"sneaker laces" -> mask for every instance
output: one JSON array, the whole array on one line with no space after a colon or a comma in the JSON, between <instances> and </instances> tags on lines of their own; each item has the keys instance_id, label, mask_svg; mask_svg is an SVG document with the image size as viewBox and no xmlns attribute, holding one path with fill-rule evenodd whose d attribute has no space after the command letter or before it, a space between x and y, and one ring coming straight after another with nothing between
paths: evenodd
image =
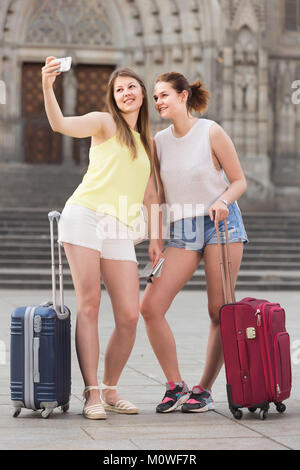
<instances>
[{"instance_id":1,"label":"sneaker laces","mask_svg":"<svg viewBox=\"0 0 300 470\"><path fill-rule=\"evenodd\" d=\"M189 393L188 389L185 383L186 382L183 382L183 386L181 387L178 385L174 386L173 384L169 383L165 384L167 389L163 398L162 403L166 401L164 400L167 398L173 400L174 402L177 400L177 396L184 392L185 388L187 389L185 393Z\"/></svg>"},{"instance_id":2,"label":"sneaker laces","mask_svg":"<svg viewBox=\"0 0 300 470\"><path fill-rule=\"evenodd\" d=\"M189 400L193 399L199 401L201 401L203 399L211 397L209 392L202 389L201 387L196 386L192 389Z\"/></svg>"}]
</instances>

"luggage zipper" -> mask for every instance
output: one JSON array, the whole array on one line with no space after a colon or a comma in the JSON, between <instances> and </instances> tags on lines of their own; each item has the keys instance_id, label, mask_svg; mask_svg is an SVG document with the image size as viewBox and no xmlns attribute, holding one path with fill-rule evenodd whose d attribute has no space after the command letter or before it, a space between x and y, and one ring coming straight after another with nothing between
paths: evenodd
<instances>
[{"instance_id":1,"label":"luggage zipper","mask_svg":"<svg viewBox=\"0 0 300 470\"><path fill-rule=\"evenodd\" d=\"M264 310L265 304L260 304L257 309L255 315L257 318L257 326L260 327L259 330L260 331L258 336L259 336L260 345L262 356L261 355L263 367L265 383L266 387L267 394L271 397L272 397L272 391L271 378L269 374L269 366L268 357L267 344L265 343L264 336L264 329L262 323L262 317L264 313ZM264 321L265 323L265 318Z\"/></svg>"},{"instance_id":2,"label":"luggage zipper","mask_svg":"<svg viewBox=\"0 0 300 470\"><path fill-rule=\"evenodd\" d=\"M261 326L261 317L260 313L261 313L260 309L257 309L256 313L255 314L256 318L257 316L257 326Z\"/></svg>"},{"instance_id":3,"label":"luggage zipper","mask_svg":"<svg viewBox=\"0 0 300 470\"><path fill-rule=\"evenodd\" d=\"M268 384L270 388L269 390L270 396L270 401L274 401L274 395L279 396L280 390L279 384L275 384L275 378L273 375L273 371L271 355L270 347L269 342L269 334L268 329L270 329L270 323L273 310L279 306L280 308L280 304L276 303L271 303L264 304L263 308L264 320L264 329L263 327L264 342L266 355L268 374ZM267 304L270 308L269 315L266 319L265 308ZM268 319L268 324L267 322Z\"/></svg>"}]
</instances>

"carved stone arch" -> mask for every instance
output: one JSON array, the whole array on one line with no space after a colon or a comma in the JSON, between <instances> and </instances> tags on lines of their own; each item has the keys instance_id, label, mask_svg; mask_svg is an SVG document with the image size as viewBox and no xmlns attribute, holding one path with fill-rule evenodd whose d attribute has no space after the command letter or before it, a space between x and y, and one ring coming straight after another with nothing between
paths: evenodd
<instances>
[{"instance_id":1,"label":"carved stone arch","mask_svg":"<svg viewBox=\"0 0 300 470\"><path fill-rule=\"evenodd\" d=\"M115 47L119 44L125 45L125 39L123 34L122 21L120 13L114 2L106 2L103 0L94 0L84 3L79 0L54 0L50 2L46 0L27 0L22 3L22 12L19 12L19 23L16 29L17 33L16 42L24 44L37 44L45 45L49 44L56 45L77 45Z\"/></svg>"},{"instance_id":2,"label":"carved stone arch","mask_svg":"<svg viewBox=\"0 0 300 470\"><path fill-rule=\"evenodd\" d=\"M241 28L245 24L255 31L259 29L263 30L265 28L266 14L266 9L265 2L261 0L219 0L221 4L222 8L223 15L225 15L229 27L237 29Z\"/></svg>"},{"instance_id":3,"label":"carved stone arch","mask_svg":"<svg viewBox=\"0 0 300 470\"><path fill-rule=\"evenodd\" d=\"M18 0L11 0L6 2L6 6L4 12L2 12L3 17L2 22L2 27L1 36L5 44L16 43L16 36L17 30L22 18L21 15L23 11L23 8L26 2L18 2Z\"/></svg>"},{"instance_id":4,"label":"carved stone arch","mask_svg":"<svg viewBox=\"0 0 300 470\"><path fill-rule=\"evenodd\" d=\"M38 64L42 63L47 55L55 55L59 57L66 55L72 55L74 65L78 64L98 67L105 67L120 66L126 63L126 50L128 46L123 13L117 0L92 0L85 2L78 0L19 0L5 0L5 11L0 14L0 22L2 30L0 37L3 45L0 55L0 67L3 71L2 76L7 85L8 104L5 108L5 143L0 137L0 148L7 148L7 154L14 156L16 161L23 161L24 121L23 111L24 107L20 96L25 96L22 92L24 63L31 64L32 70L38 70ZM70 91L67 81L60 80L66 84L64 91ZM67 113L72 115L72 107L69 99L70 108ZM63 136L65 149L68 138ZM76 71L75 66L68 77Z\"/></svg>"},{"instance_id":5,"label":"carved stone arch","mask_svg":"<svg viewBox=\"0 0 300 470\"><path fill-rule=\"evenodd\" d=\"M87 61L87 63L109 63L120 65L124 63L125 50L127 46L122 12L116 0L107 1L103 0L92 0L84 3L88 4L89 8L79 0L30 0L6 0L5 9L1 14L2 31L0 36L3 46L0 53L0 72L2 69L2 79L7 83L8 103L5 109L7 117L14 119L20 117L20 106L21 68L23 61L42 62L47 55L72 55L75 65L77 52L82 54L78 61ZM95 27L94 18L100 15L101 9L105 12L107 27L97 38L94 33L90 34L92 41L85 41L83 36L81 46L86 46L86 50L76 46L81 36L72 35L72 26L77 25L79 32L84 27L88 30L88 24L84 23L90 15L91 19L91 26ZM38 11L44 11L43 8L49 8L54 20L52 25L46 22L45 15L38 19ZM30 42L31 26L37 31L35 42ZM72 13L67 17L65 8L72 8L75 20ZM108 38L109 31L111 35L111 40L104 40ZM44 27L46 29L44 37L42 33ZM97 58L94 54L97 47ZM48 40L50 35L54 40ZM109 48L113 51L108 54ZM58 8L62 5L64 9Z\"/></svg>"},{"instance_id":6,"label":"carved stone arch","mask_svg":"<svg viewBox=\"0 0 300 470\"><path fill-rule=\"evenodd\" d=\"M258 33L260 29L259 19L258 19L256 10L255 10L253 2L250 0L246 0L240 1L236 4L236 9L232 23L232 28L237 31L241 29L244 26L246 26L253 31L254 35Z\"/></svg>"},{"instance_id":7,"label":"carved stone arch","mask_svg":"<svg viewBox=\"0 0 300 470\"><path fill-rule=\"evenodd\" d=\"M258 42L256 36L248 25L244 25L236 32L235 45L235 49L237 50L241 50L244 52L256 52L258 48Z\"/></svg>"},{"instance_id":8,"label":"carved stone arch","mask_svg":"<svg viewBox=\"0 0 300 470\"><path fill-rule=\"evenodd\" d=\"M145 31L143 17L144 12L142 11L143 7L138 0L114 0L115 5L118 10L123 22L123 30L125 37L124 46L126 43L126 53L124 57L124 64L136 66L144 65L146 59L145 54L145 46L144 42Z\"/></svg>"},{"instance_id":9,"label":"carved stone arch","mask_svg":"<svg viewBox=\"0 0 300 470\"><path fill-rule=\"evenodd\" d=\"M253 32L247 25L243 25L235 34L234 44L235 62L237 64L241 64L245 63L255 65L257 64L258 41L256 36Z\"/></svg>"},{"instance_id":10,"label":"carved stone arch","mask_svg":"<svg viewBox=\"0 0 300 470\"><path fill-rule=\"evenodd\" d=\"M105 0L94 0L84 3L79 0L51 0L51 2L44 0L11 0L7 5L2 22L3 26L3 31L2 36L4 40L5 44L21 45L29 43L30 33L27 33L29 26L32 21L32 16L36 14L38 9L48 8L55 10L59 13L52 20L52 24L48 25L45 19L37 20L36 29L46 27L46 32L50 33L52 28L57 32L58 41L57 42L67 38L65 23L67 20L67 25L72 31L72 16L75 16L75 22L74 26L79 26L79 30L75 39L79 40L80 32L85 28L90 27L92 39L86 42L86 45L94 44L99 46L101 42L101 33L103 38L110 30L112 47L118 47L120 44L122 49L126 48L127 44L126 29L126 18L117 0L112 0L108 2ZM106 23L102 21L104 25L104 30L94 37L93 28L100 24L99 15L102 6L102 10L106 13L107 19ZM72 8L76 14L68 17L64 19L62 11L67 11L67 8ZM41 39L41 45L45 42L44 35ZM60 8L59 3L62 3L64 10Z\"/></svg>"}]
</instances>

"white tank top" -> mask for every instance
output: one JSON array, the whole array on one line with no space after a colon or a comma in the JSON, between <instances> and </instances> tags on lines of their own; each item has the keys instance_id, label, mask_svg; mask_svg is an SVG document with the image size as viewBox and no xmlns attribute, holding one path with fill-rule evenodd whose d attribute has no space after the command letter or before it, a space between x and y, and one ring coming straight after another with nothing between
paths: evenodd
<instances>
[{"instance_id":1,"label":"white tank top","mask_svg":"<svg viewBox=\"0 0 300 470\"><path fill-rule=\"evenodd\" d=\"M200 118L183 137L176 138L173 133L173 125L159 132L155 136L155 141L157 149L158 158L160 162L160 175L163 183L166 203L170 212L169 220L172 221L195 216L207 215L210 207L228 188L228 184L223 170L217 170L215 166L212 158L209 135L209 130L214 121Z\"/></svg>"}]
</instances>

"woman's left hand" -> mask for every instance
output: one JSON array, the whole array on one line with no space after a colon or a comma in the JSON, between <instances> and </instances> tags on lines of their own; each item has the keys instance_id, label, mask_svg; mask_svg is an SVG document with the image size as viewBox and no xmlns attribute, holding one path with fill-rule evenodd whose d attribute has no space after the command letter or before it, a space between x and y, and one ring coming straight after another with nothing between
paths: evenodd
<instances>
[{"instance_id":1,"label":"woman's left hand","mask_svg":"<svg viewBox=\"0 0 300 470\"><path fill-rule=\"evenodd\" d=\"M229 213L229 211L225 203L220 200L216 200L209 209L209 215L211 219L211 221L214 221L216 227L219 222L224 220L228 217ZM215 213L215 219L214 216L214 211Z\"/></svg>"},{"instance_id":2,"label":"woman's left hand","mask_svg":"<svg viewBox=\"0 0 300 470\"><path fill-rule=\"evenodd\" d=\"M159 242L159 240L155 240L155 239L150 241L149 247L148 249L149 257L152 263L152 269L155 266L161 257L164 257L163 253L161 249L161 245Z\"/></svg>"}]
</instances>

